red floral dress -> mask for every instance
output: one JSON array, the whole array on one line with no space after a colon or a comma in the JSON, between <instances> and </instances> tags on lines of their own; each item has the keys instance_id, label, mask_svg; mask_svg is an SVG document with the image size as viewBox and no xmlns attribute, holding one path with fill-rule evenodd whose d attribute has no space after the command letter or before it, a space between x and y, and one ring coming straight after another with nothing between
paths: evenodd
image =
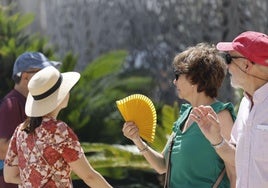
<instances>
[{"instance_id":1,"label":"red floral dress","mask_svg":"<svg viewBox=\"0 0 268 188\"><path fill-rule=\"evenodd\" d=\"M20 177L23 183L18 187L25 188L38 188L42 187L51 188L71 188L72 186L70 175L71 171L70 167L67 163L73 162L82 157L83 151L76 135L64 122L53 119L49 117L45 117L39 127L35 129L35 134L28 134L24 131L21 130L22 124L17 128L12 136L5 162L6 165L11 166L18 166L20 171Z\"/></svg>"}]
</instances>

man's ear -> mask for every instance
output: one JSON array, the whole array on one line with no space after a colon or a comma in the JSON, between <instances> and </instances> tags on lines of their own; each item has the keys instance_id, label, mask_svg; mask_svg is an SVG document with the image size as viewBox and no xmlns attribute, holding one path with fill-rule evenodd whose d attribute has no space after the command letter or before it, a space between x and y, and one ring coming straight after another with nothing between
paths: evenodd
<instances>
[{"instance_id":1,"label":"man's ear","mask_svg":"<svg viewBox=\"0 0 268 188\"><path fill-rule=\"evenodd\" d=\"M245 65L245 70L246 72L250 71L253 65L253 63L249 61L247 61Z\"/></svg>"},{"instance_id":2,"label":"man's ear","mask_svg":"<svg viewBox=\"0 0 268 188\"><path fill-rule=\"evenodd\" d=\"M24 72L22 73L21 74L21 80L23 80L28 79L28 74Z\"/></svg>"},{"instance_id":3,"label":"man's ear","mask_svg":"<svg viewBox=\"0 0 268 188\"><path fill-rule=\"evenodd\" d=\"M32 77L31 74L29 74L25 72L24 71L21 75L21 80L24 80L28 82L31 78Z\"/></svg>"}]
</instances>

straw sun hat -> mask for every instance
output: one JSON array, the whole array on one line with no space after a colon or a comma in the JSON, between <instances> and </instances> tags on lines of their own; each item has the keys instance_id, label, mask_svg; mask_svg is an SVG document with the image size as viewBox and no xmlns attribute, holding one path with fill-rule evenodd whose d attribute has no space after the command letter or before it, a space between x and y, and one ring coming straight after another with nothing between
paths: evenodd
<instances>
[{"instance_id":1,"label":"straw sun hat","mask_svg":"<svg viewBox=\"0 0 268 188\"><path fill-rule=\"evenodd\" d=\"M48 67L44 68L35 74L31 79L28 84L29 94L28 93L25 109L26 115L30 117L40 117L45 115L51 112L57 108L61 103L67 95L73 86L79 81L80 75L78 72L72 72L60 73L53 65Z\"/></svg>"}]
</instances>

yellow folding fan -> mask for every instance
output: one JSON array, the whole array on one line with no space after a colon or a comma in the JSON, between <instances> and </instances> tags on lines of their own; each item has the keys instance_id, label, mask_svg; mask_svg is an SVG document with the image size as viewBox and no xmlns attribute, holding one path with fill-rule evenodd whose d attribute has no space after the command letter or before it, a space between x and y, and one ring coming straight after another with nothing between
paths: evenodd
<instances>
[{"instance_id":1,"label":"yellow folding fan","mask_svg":"<svg viewBox=\"0 0 268 188\"><path fill-rule=\"evenodd\" d=\"M117 106L119 110L125 121L133 121L138 126L140 134L141 137L145 140L152 143L154 139L155 135L156 121L156 111L154 106L152 102L147 96L140 94L134 94L117 101L116 102Z\"/></svg>"}]
</instances>

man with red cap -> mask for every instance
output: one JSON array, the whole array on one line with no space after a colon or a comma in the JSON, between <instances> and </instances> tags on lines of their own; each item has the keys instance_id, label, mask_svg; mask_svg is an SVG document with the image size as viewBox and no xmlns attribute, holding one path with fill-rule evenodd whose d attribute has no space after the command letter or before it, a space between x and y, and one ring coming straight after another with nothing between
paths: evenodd
<instances>
[{"instance_id":1,"label":"man with red cap","mask_svg":"<svg viewBox=\"0 0 268 188\"><path fill-rule=\"evenodd\" d=\"M236 120L233 127L231 141L224 140L220 131L221 121L220 123L217 116L210 107L203 106L193 109L191 116L198 124L204 134L214 147L217 152L224 160L236 167L236 188L268 188L268 150L267 146L268 142L268 36L262 33L253 31L248 31L240 34L231 42L221 42L217 44L217 49L225 52L225 57L229 72L231 76L231 83L233 87L243 89L244 95L241 101Z\"/></svg>"}]
</instances>

